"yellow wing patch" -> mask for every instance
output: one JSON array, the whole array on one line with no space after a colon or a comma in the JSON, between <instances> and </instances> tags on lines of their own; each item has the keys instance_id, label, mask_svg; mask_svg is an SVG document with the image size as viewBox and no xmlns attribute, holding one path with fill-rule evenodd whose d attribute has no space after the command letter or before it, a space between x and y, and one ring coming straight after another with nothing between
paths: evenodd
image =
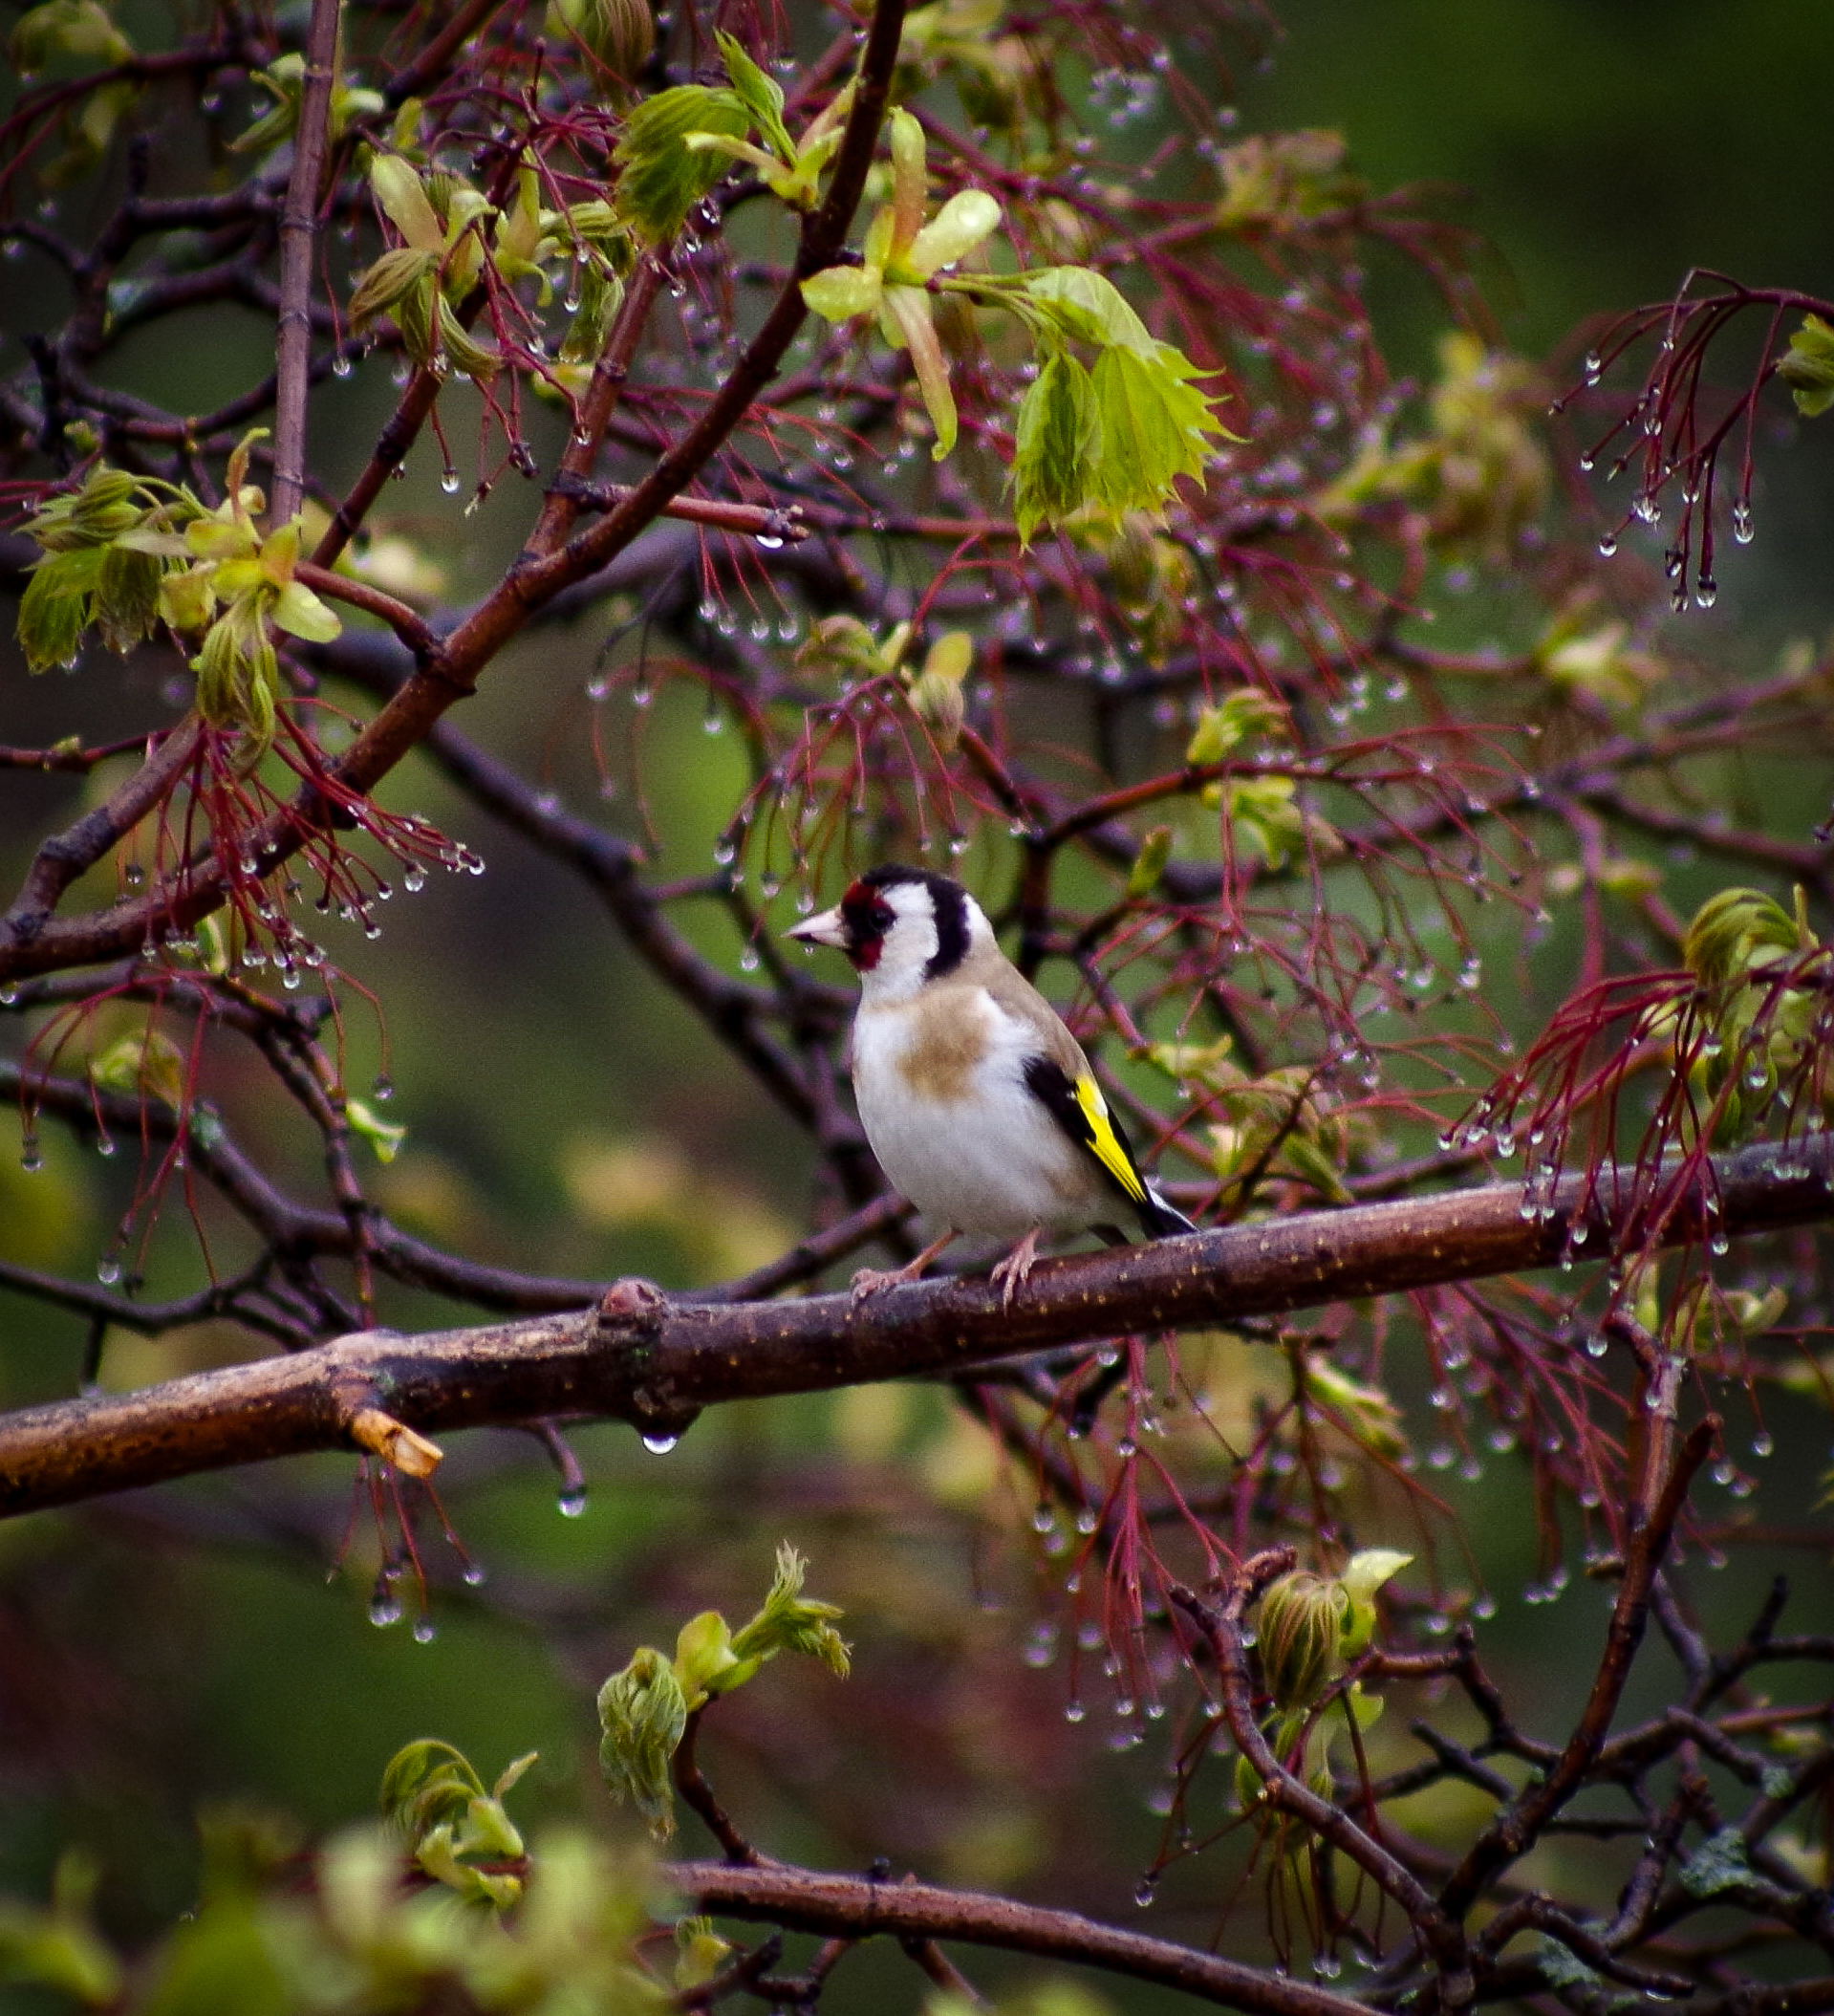
<instances>
[{"instance_id":1,"label":"yellow wing patch","mask_svg":"<svg viewBox=\"0 0 1834 2016\"><path fill-rule=\"evenodd\" d=\"M1085 1074L1073 1081L1074 1095L1087 1128L1086 1144L1135 1203L1144 1204L1148 1200L1148 1193L1128 1151L1113 1129L1103 1095L1093 1076Z\"/></svg>"}]
</instances>

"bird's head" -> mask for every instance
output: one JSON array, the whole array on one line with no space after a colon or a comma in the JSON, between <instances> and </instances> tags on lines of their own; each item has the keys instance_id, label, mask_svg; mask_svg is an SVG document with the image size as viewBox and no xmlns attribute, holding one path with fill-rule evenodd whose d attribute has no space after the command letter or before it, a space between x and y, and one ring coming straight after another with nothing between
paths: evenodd
<instances>
[{"instance_id":1,"label":"bird's head","mask_svg":"<svg viewBox=\"0 0 1834 2016\"><path fill-rule=\"evenodd\" d=\"M953 971L979 944L992 944L992 930L979 905L960 885L936 874L888 863L854 880L837 905L790 928L785 936L811 945L827 945L844 952L874 991L903 992Z\"/></svg>"}]
</instances>

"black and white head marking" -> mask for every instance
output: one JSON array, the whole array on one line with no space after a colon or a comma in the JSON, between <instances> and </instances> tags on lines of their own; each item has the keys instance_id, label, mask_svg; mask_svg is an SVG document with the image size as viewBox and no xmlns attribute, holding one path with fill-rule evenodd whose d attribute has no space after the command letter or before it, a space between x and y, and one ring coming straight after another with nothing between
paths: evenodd
<instances>
[{"instance_id":1,"label":"black and white head marking","mask_svg":"<svg viewBox=\"0 0 1834 2016\"><path fill-rule=\"evenodd\" d=\"M935 947L923 965L923 979L934 980L953 972L968 954L971 933L968 897L957 883L933 873L897 864L885 864L869 872L851 886L838 907L847 932L849 957L863 973L877 965L886 938L909 907L897 901L897 891L919 888L928 895L929 921L934 928Z\"/></svg>"}]
</instances>

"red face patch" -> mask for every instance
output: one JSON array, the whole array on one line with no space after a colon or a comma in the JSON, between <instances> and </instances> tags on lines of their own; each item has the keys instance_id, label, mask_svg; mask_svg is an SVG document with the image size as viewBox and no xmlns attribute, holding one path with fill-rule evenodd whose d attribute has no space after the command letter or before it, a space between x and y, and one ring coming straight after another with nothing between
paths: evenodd
<instances>
[{"instance_id":1,"label":"red face patch","mask_svg":"<svg viewBox=\"0 0 1834 2016\"><path fill-rule=\"evenodd\" d=\"M874 888L862 880L853 882L838 905L847 935L846 954L859 971L871 971L878 962L886 935L895 921L895 914Z\"/></svg>"}]
</instances>

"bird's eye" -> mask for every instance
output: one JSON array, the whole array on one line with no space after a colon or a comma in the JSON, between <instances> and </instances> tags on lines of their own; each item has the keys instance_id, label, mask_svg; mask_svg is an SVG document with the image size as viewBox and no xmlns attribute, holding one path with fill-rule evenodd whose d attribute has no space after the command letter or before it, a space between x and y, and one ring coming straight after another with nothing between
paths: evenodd
<instances>
[{"instance_id":1,"label":"bird's eye","mask_svg":"<svg viewBox=\"0 0 1834 2016\"><path fill-rule=\"evenodd\" d=\"M848 934L850 954L864 970L875 965L882 942L896 921L896 914L875 890L863 883L855 883L841 900L840 911Z\"/></svg>"}]
</instances>

